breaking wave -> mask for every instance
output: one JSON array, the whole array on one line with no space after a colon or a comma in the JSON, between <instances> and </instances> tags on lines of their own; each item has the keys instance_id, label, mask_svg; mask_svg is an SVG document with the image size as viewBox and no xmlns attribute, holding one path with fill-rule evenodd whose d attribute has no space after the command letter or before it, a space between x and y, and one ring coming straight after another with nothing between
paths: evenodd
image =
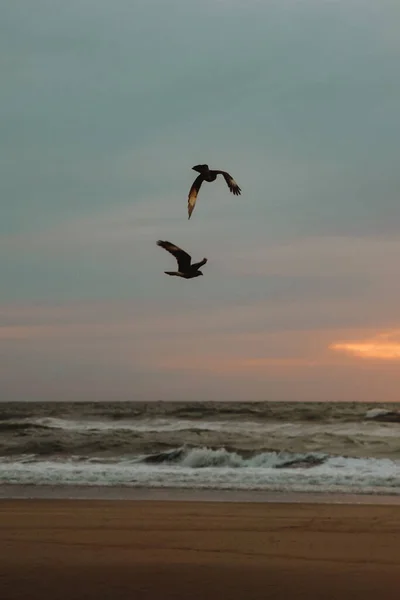
<instances>
[{"instance_id":1,"label":"breaking wave","mask_svg":"<svg viewBox=\"0 0 400 600\"><path fill-rule=\"evenodd\" d=\"M225 448L217 449L212 449L204 447L200 448L188 449L182 447L168 451L152 454L139 458L138 462L150 464L178 464L184 467L188 467L196 469L211 467L227 467L235 469L240 468L289 468L300 467L305 468L315 466L321 464L327 460L328 455L312 453L291 454L287 453L265 452L248 457L247 458L236 452L229 451Z\"/></svg>"},{"instance_id":2,"label":"breaking wave","mask_svg":"<svg viewBox=\"0 0 400 600\"><path fill-rule=\"evenodd\" d=\"M5 484L73 486L110 486L144 488L172 488L230 490L259 490L275 492L332 492L400 495L400 461L388 459L354 458L323 456L315 454L262 453L246 457L222 448L217 450L205 448L191 449L177 448L171 451L129 458L110 458L77 456L50 460L31 455L0 459L0 481Z\"/></svg>"},{"instance_id":3,"label":"breaking wave","mask_svg":"<svg viewBox=\"0 0 400 600\"><path fill-rule=\"evenodd\" d=\"M37 454L42 456L67 455L125 456L160 453L181 447L218 449L224 448L241 456L263 452L343 455L357 457L377 457L400 458L399 424L392 422L379 423L369 420L358 422L288 422L215 419L201 421L177 418L144 418L112 420L100 420L40 416L28 419L4 419L0 418L0 455L6 456L26 454ZM219 455L214 460L226 460Z\"/></svg>"},{"instance_id":4,"label":"breaking wave","mask_svg":"<svg viewBox=\"0 0 400 600\"><path fill-rule=\"evenodd\" d=\"M0 406L0 484L20 484L64 486L113 486L151 488L224 489L239 490L292 491L400 494L400 438L397 406L337 405L325 403L152 403L145 404L95 403L5 403Z\"/></svg>"}]
</instances>

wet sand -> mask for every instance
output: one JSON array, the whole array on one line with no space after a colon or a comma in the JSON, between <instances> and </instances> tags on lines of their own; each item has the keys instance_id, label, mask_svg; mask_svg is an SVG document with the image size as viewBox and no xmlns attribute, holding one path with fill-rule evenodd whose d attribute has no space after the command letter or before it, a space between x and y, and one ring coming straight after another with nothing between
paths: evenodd
<instances>
[{"instance_id":1,"label":"wet sand","mask_svg":"<svg viewBox=\"0 0 400 600\"><path fill-rule=\"evenodd\" d=\"M88 500L0 500L0 597L9 600L23 599L88 600L149 599L232 600L297 599L397 599L400 580L400 506L296 503L266 503Z\"/></svg>"}]
</instances>

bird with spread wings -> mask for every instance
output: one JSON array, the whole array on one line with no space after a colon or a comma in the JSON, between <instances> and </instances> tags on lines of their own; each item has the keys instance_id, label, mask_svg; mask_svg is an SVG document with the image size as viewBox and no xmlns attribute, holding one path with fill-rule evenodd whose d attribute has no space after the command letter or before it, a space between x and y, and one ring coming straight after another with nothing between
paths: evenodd
<instances>
[{"instance_id":1,"label":"bird with spread wings","mask_svg":"<svg viewBox=\"0 0 400 600\"><path fill-rule=\"evenodd\" d=\"M235 195L241 195L241 189L231 175L225 171L219 170L210 170L207 164L203 165L197 165L191 168L200 173L192 184L188 197L188 218L190 218L195 206L198 194L203 181L214 182L219 174L223 176L231 192Z\"/></svg>"},{"instance_id":2,"label":"bird with spread wings","mask_svg":"<svg viewBox=\"0 0 400 600\"><path fill-rule=\"evenodd\" d=\"M178 265L178 271L165 271L165 273L172 276L176 276L189 279L204 275L199 269L208 262L206 258L197 263L191 264L191 256L179 247L167 241L158 240L156 244L169 252L176 258Z\"/></svg>"}]
</instances>

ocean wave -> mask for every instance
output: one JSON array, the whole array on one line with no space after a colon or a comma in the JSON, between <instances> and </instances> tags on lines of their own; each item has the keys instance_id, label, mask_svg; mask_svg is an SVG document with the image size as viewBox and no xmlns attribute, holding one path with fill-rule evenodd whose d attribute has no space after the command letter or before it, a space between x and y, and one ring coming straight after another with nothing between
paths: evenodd
<instances>
[{"instance_id":1,"label":"ocean wave","mask_svg":"<svg viewBox=\"0 0 400 600\"><path fill-rule=\"evenodd\" d=\"M80 419L92 418L117 420L144 418L164 418L187 419L200 421L204 419L254 420L271 421L306 422L322 422L337 421L346 422L363 420L368 411L377 408L390 411L399 410L400 403L324 402L230 402L170 402L158 401L156 402L3 402L0 407L0 420L13 419L46 417Z\"/></svg>"},{"instance_id":2,"label":"ocean wave","mask_svg":"<svg viewBox=\"0 0 400 600\"><path fill-rule=\"evenodd\" d=\"M359 457L367 456L400 458L400 446L399 425L395 423L378 423L368 420L361 423L353 422L306 423L215 420L191 421L187 419L177 419L141 418L115 421L38 416L40 417L0 421L0 455L6 456L32 453L50 457L56 455L91 455L116 456L150 454L173 450L183 446L198 449L205 447L216 449L223 447L240 455L266 452L321 453Z\"/></svg>"},{"instance_id":3,"label":"ocean wave","mask_svg":"<svg viewBox=\"0 0 400 600\"><path fill-rule=\"evenodd\" d=\"M257 455L242 461L228 452L220 452L204 449L203 453L184 450L175 461L149 464L144 461L145 457L105 461L100 458L79 456L55 460L39 459L33 455L0 459L0 480L2 484L82 486L119 486L155 488L258 490L288 492L330 492L400 494L400 462L387 459L363 459L340 457L324 457L324 460L310 468L308 463L302 463L303 456L285 457Z\"/></svg>"},{"instance_id":4,"label":"ocean wave","mask_svg":"<svg viewBox=\"0 0 400 600\"><path fill-rule=\"evenodd\" d=\"M289 491L341 491L359 493L387 493L400 494L400 447L399 424L394 422L378 423L375 419L394 406L381 405L304 403L113 403L10 403L0 405L0 483L150 487Z\"/></svg>"},{"instance_id":5,"label":"ocean wave","mask_svg":"<svg viewBox=\"0 0 400 600\"><path fill-rule=\"evenodd\" d=\"M138 458L138 462L142 462L148 464L178 464L184 467L197 468L217 467L242 468L301 468L312 467L321 464L329 458L328 455L313 453L302 453L298 454L267 452L260 453L246 458L237 452L227 450L226 448L213 449L205 447L189 449L182 447L164 452L153 454Z\"/></svg>"}]
</instances>

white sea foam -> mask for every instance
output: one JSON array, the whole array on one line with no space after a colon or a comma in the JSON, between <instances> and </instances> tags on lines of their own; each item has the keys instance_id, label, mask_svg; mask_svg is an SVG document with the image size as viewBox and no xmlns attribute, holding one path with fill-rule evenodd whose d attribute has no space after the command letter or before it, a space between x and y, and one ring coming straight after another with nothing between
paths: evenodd
<instances>
[{"instance_id":1,"label":"white sea foam","mask_svg":"<svg viewBox=\"0 0 400 600\"><path fill-rule=\"evenodd\" d=\"M57 405L21 408L17 412L14 405L3 411L2 434L0 441L0 484L87 486L125 486L141 488L164 488L254 490L290 492L321 492L372 493L400 495L400 452L399 423L384 423L365 418L366 411L357 407L337 407L327 412L326 406L284 405L247 406L175 405L166 407L161 403L154 415L152 406L127 405L122 411L120 404L61 407Z\"/></svg>"},{"instance_id":2,"label":"white sea foam","mask_svg":"<svg viewBox=\"0 0 400 600\"><path fill-rule=\"evenodd\" d=\"M5 456L34 453L50 459L60 455L67 457L76 454L90 456L105 456L122 457L162 451L184 446L198 449L204 446L216 449L225 447L240 453L259 453L267 451L275 451L296 453L319 452L337 456L343 455L361 458L383 458L400 459L399 423L379 423L371 421L296 422L242 419L196 418L158 417L146 415L122 419L61 417L49 416L32 416L28 418L5 420L2 424L2 436L0 440L0 453Z\"/></svg>"},{"instance_id":3,"label":"white sea foam","mask_svg":"<svg viewBox=\"0 0 400 600\"><path fill-rule=\"evenodd\" d=\"M101 458L85 459L81 457L53 460L38 460L32 456L6 458L0 459L0 481L4 484L123 486L131 487L254 490L295 492L334 492L400 494L400 461L387 459L331 457L326 459L324 463L307 468L277 468L284 458L276 453L263 453L247 459L222 449L217 451L204 448L187 451L177 464L145 464L136 458L115 459L106 461ZM304 456L300 454L297 458L301 460Z\"/></svg>"}]
</instances>

